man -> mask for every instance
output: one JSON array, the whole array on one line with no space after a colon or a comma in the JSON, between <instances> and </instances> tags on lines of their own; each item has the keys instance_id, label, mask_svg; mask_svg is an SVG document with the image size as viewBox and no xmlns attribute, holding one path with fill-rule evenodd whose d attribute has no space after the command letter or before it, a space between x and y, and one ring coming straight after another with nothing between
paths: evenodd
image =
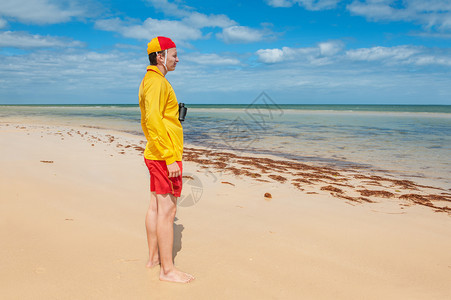
<instances>
[{"instance_id":1,"label":"man","mask_svg":"<svg viewBox=\"0 0 451 300\"><path fill-rule=\"evenodd\" d=\"M182 170L183 130L179 119L179 108L175 93L172 87L165 77L168 71L174 71L178 61L176 45L170 38L160 36L151 40L147 48L150 64L140 86L139 93L139 102L141 113L141 125L147 140L147 144L144 153L145 161L150 173L151 199L149 208L146 217L146 227L149 252L149 260L146 266L150 268L160 264L160 280L186 283L195 279L192 275L181 271L175 268L172 257L173 243L173 224L176 212L176 202L181 193L182 185Z\"/></svg>"}]
</instances>

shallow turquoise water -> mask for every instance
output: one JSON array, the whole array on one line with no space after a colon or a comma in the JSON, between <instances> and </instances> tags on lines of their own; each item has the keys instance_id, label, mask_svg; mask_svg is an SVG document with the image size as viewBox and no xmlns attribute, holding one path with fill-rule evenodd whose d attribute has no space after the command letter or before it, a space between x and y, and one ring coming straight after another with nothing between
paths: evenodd
<instances>
[{"instance_id":1,"label":"shallow turquoise water","mask_svg":"<svg viewBox=\"0 0 451 300\"><path fill-rule=\"evenodd\" d=\"M438 182L443 186L451 188L451 106L424 106L326 105L289 105L285 106L245 105L210 106L206 105L187 105L189 110L184 126L185 143L221 149L271 154L298 160L340 165L358 165L371 168L388 170L407 176L424 176ZM12 118L24 120L49 119L58 124L96 126L129 132L141 136L139 107L135 105L89 106L0 106L0 123Z\"/></svg>"}]
</instances>

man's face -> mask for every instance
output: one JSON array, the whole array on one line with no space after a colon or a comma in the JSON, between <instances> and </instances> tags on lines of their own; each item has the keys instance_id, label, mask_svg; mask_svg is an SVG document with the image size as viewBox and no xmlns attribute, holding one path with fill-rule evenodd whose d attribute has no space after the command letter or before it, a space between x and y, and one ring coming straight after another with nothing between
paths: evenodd
<instances>
[{"instance_id":1,"label":"man's face","mask_svg":"<svg viewBox=\"0 0 451 300\"><path fill-rule=\"evenodd\" d=\"M169 48L167 52L167 56L166 66L168 71L172 71L175 70L176 66L176 65L179 61L176 48Z\"/></svg>"}]
</instances>

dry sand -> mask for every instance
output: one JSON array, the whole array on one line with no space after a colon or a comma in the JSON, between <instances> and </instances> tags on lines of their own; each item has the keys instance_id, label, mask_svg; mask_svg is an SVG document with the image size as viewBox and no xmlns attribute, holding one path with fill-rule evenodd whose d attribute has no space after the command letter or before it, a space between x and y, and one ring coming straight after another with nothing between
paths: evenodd
<instances>
[{"instance_id":1,"label":"dry sand","mask_svg":"<svg viewBox=\"0 0 451 300\"><path fill-rule=\"evenodd\" d=\"M145 269L147 248L144 221L149 199L148 174L141 155L142 139L125 133L82 127L78 128L50 125L2 123L0 127L0 299L451 299L451 243L450 190L445 187L424 186L411 181L399 180L387 174L370 174L358 169L337 170L292 162L282 163L268 157L218 152L187 146L184 166L186 181L175 224L175 262L178 267L195 275L197 280L185 285L158 281L159 268Z\"/></svg>"}]
</instances>

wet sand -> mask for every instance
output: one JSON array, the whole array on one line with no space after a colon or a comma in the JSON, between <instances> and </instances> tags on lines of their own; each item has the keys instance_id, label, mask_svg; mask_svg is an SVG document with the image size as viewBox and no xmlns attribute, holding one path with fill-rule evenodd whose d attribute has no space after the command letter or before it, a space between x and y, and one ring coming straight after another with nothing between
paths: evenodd
<instances>
[{"instance_id":1,"label":"wet sand","mask_svg":"<svg viewBox=\"0 0 451 300\"><path fill-rule=\"evenodd\" d=\"M146 269L146 243L144 219L149 200L148 173L142 158L144 139L129 134L86 126L76 127L36 124L11 123L0 123L0 204L0 231L3 245L0 249L0 291L4 299L52 298L65 299L256 299L445 299L451 297L451 190L443 186L419 184L413 179L397 178L392 174L355 167L339 168L324 165L303 163L267 156L214 150L186 145L184 157L185 183L175 223L175 263L180 269L194 274L197 280L187 285L166 283L158 280L158 268Z\"/></svg>"}]
</instances>

